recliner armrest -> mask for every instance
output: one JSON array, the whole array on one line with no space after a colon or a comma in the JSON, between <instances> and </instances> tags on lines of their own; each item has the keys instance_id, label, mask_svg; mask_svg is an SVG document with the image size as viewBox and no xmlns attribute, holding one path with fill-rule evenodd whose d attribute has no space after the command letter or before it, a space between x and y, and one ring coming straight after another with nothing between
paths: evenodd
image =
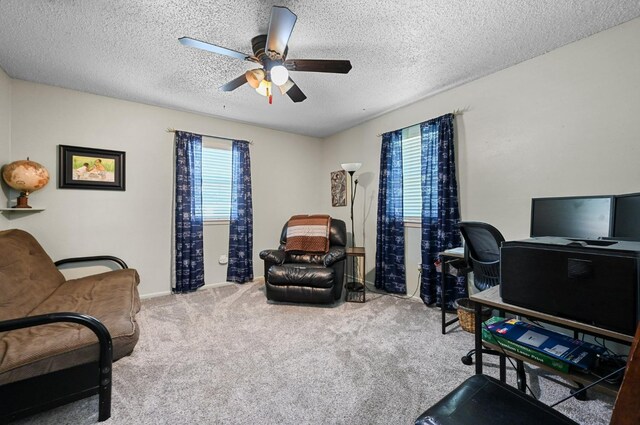
<instances>
[{"instance_id":1,"label":"recliner armrest","mask_svg":"<svg viewBox=\"0 0 640 425\"><path fill-rule=\"evenodd\" d=\"M278 265L284 263L286 255L284 250L269 249L261 251L259 255L262 260Z\"/></svg>"},{"instance_id":2,"label":"recliner armrest","mask_svg":"<svg viewBox=\"0 0 640 425\"><path fill-rule=\"evenodd\" d=\"M331 266L336 263L346 258L346 250L342 247L330 247L329 251L325 254L323 262L324 266L327 267Z\"/></svg>"}]
</instances>

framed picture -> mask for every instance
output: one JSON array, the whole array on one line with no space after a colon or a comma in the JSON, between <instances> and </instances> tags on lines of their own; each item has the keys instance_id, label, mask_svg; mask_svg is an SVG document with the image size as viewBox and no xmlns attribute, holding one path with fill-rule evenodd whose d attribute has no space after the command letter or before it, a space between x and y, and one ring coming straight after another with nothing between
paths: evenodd
<instances>
[{"instance_id":1,"label":"framed picture","mask_svg":"<svg viewBox=\"0 0 640 425\"><path fill-rule=\"evenodd\" d=\"M334 207L347 206L346 181L346 171L344 170L337 171L331 172L331 198L332 206Z\"/></svg>"},{"instance_id":2,"label":"framed picture","mask_svg":"<svg viewBox=\"0 0 640 425\"><path fill-rule=\"evenodd\" d=\"M125 152L74 146L59 145L58 182L58 188L112 190L125 190Z\"/></svg>"}]
</instances>

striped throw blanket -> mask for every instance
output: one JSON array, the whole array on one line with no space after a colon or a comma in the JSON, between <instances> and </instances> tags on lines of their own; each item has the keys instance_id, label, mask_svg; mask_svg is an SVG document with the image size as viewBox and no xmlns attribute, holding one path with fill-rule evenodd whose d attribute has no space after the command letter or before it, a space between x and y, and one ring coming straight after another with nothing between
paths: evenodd
<instances>
[{"instance_id":1,"label":"striped throw blanket","mask_svg":"<svg viewBox=\"0 0 640 425\"><path fill-rule=\"evenodd\" d=\"M293 251L297 252L314 253L326 253L329 249L329 239L330 223L331 217L327 215L297 215L291 217L288 222L287 231L287 238L285 247L285 251L289 252Z\"/></svg>"}]
</instances>

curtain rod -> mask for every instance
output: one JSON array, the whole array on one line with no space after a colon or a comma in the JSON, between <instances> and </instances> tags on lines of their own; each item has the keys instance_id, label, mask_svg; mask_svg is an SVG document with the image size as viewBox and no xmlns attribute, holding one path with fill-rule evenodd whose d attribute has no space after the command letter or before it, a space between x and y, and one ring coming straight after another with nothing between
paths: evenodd
<instances>
[{"instance_id":1,"label":"curtain rod","mask_svg":"<svg viewBox=\"0 0 640 425\"><path fill-rule=\"evenodd\" d=\"M199 134L200 136L210 138L220 139L232 141L238 140L240 141L244 141L252 145L254 144L252 141L242 140L225 137L203 134ZM173 128L167 128L166 132L175 133L176 131L180 131L182 130L177 130Z\"/></svg>"},{"instance_id":2,"label":"curtain rod","mask_svg":"<svg viewBox=\"0 0 640 425\"><path fill-rule=\"evenodd\" d=\"M466 108L464 109L457 109L452 112L452 113L454 116L461 115L468 109ZM423 122L419 122L419 123L412 124L402 128L402 129L410 127L421 124ZM377 134L377 137L381 137L383 133L379 133L381 134ZM397 130L393 130L391 131L395 131Z\"/></svg>"}]
</instances>

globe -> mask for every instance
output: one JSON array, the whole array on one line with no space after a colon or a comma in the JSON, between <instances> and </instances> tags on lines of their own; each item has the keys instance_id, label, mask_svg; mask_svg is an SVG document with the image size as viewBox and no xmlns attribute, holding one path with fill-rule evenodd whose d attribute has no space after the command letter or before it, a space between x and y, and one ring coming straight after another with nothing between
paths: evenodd
<instances>
[{"instance_id":1,"label":"globe","mask_svg":"<svg viewBox=\"0 0 640 425\"><path fill-rule=\"evenodd\" d=\"M44 187L49 181L49 174L45 167L38 163L28 160L18 160L4 166L2 170L2 175L5 182L13 189L22 192L18 198L16 208L31 208L28 204L28 198L29 194Z\"/></svg>"}]
</instances>

